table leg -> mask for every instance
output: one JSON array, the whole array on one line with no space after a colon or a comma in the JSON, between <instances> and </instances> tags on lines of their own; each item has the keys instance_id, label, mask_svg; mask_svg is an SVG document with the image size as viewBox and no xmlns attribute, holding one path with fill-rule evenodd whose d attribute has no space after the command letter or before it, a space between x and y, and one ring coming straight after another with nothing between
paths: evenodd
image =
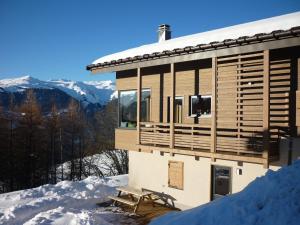
<instances>
[{"instance_id":1,"label":"table leg","mask_svg":"<svg viewBox=\"0 0 300 225\"><path fill-rule=\"evenodd\" d=\"M132 194L129 194L129 196L130 196L132 201L134 201L135 200Z\"/></svg>"},{"instance_id":2,"label":"table leg","mask_svg":"<svg viewBox=\"0 0 300 225\"><path fill-rule=\"evenodd\" d=\"M118 197L122 196L121 195L122 190L121 192L120 190L117 196Z\"/></svg>"},{"instance_id":3,"label":"table leg","mask_svg":"<svg viewBox=\"0 0 300 225\"><path fill-rule=\"evenodd\" d=\"M138 200L137 204L134 209L134 213L136 213L137 210L141 201L142 197L139 197Z\"/></svg>"},{"instance_id":4,"label":"table leg","mask_svg":"<svg viewBox=\"0 0 300 225\"><path fill-rule=\"evenodd\" d=\"M155 207L154 198L153 200L151 194L148 195L150 201L152 202L152 206Z\"/></svg>"}]
</instances>

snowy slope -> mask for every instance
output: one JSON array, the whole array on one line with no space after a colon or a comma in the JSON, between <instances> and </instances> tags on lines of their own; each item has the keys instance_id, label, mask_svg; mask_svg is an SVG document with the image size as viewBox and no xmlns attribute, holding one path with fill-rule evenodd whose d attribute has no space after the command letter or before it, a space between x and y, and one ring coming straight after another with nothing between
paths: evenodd
<instances>
[{"instance_id":1,"label":"snowy slope","mask_svg":"<svg viewBox=\"0 0 300 225\"><path fill-rule=\"evenodd\" d=\"M104 81L89 81L85 82L65 80L61 79L62 80L56 80L42 81L32 77L28 76L25 76L17 78L5 79L0 80L0 89L5 91L12 92L18 92L23 91L29 88L48 89L55 89L53 88L59 89L64 92L78 100L83 102L95 104L96 103L104 104L108 102L114 96L115 90L115 85L112 80Z\"/></svg>"},{"instance_id":2,"label":"snowy slope","mask_svg":"<svg viewBox=\"0 0 300 225\"><path fill-rule=\"evenodd\" d=\"M118 216L110 212L106 212L95 204L105 200L106 200L108 195L115 195L115 187L127 185L128 179L127 175L121 175L102 179L95 177L89 177L84 180L75 182L67 181L60 182L55 185L44 185L37 188L13 192L0 195L0 224L17 225L51 224L62 225L74 224L79 225L83 224L87 225L98 224L120 224Z\"/></svg>"},{"instance_id":3,"label":"snowy slope","mask_svg":"<svg viewBox=\"0 0 300 225\"><path fill-rule=\"evenodd\" d=\"M51 87L48 83L34 78L29 76L24 76L16 78L12 78L4 79L0 80L0 88L2 88L6 91L11 92L23 91L24 89L33 88L51 89L54 87Z\"/></svg>"},{"instance_id":4,"label":"snowy slope","mask_svg":"<svg viewBox=\"0 0 300 225\"><path fill-rule=\"evenodd\" d=\"M258 178L251 183L242 191L232 195L186 211L175 213L170 213L155 220L150 225L183 225L187 224L192 225L255 225L300 225L300 159L291 166L285 167L276 172L269 170L265 176Z\"/></svg>"}]
</instances>

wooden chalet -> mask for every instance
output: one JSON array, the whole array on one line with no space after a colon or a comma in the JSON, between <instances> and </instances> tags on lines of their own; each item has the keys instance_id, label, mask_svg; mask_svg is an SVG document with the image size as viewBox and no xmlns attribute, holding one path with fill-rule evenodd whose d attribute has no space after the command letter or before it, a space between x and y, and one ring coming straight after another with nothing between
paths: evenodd
<instances>
[{"instance_id":1,"label":"wooden chalet","mask_svg":"<svg viewBox=\"0 0 300 225\"><path fill-rule=\"evenodd\" d=\"M255 178L264 174L268 168L277 169L289 163L300 155L300 75L300 12L280 16L172 39L169 25L162 24L158 29L159 42L142 46L99 58L86 68L94 74L110 72L116 72L116 85L119 95L119 126L115 132L115 148L129 150L129 185L135 188L144 188L166 194L179 208L187 208L202 204L222 196L239 191Z\"/></svg>"}]
</instances>

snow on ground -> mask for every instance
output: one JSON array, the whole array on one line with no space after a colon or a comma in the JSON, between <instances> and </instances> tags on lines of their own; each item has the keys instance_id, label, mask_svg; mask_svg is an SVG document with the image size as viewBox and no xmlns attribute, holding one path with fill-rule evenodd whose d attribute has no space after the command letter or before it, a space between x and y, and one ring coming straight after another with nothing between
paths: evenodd
<instances>
[{"instance_id":1,"label":"snow on ground","mask_svg":"<svg viewBox=\"0 0 300 225\"><path fill-rule=\"evenodd\" d=\"M114 187L127 185L128 179L128 175L120 175L118 176L103 178L103 179L93 176L86 178L85 180L73 182L69 181L63 181L53 185L48 184L36 188L7 193L0 195L0 224L27 225L42 224L71 225L75 225L110 224L122 224L121 220L128 219L125 215L106 211L95 204L107 200L107 195L114 195L116 191Z\"/></svg>"},{"instance_id":2,"label":"snow on ground","mask_svg":"<svg viewBox=\"0 0 300 225\"><path fill-rule=\"evenodd\" d=\"M269 170L265 176L257 178L242 191L238 193L219 199L207 204L182 212L172 212L153 221L150 225L182 225L186 224L193 225L252 225L300 225L300 159L292 165L287 167L284 167L276 172Z\"/></svg>"}]
</instances>

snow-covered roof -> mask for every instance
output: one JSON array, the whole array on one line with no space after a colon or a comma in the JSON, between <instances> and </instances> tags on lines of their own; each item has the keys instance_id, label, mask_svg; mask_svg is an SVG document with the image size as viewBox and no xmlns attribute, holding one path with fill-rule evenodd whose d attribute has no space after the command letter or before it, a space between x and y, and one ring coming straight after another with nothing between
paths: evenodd
<instances>
[{"instance_id":1,"label":"snow-covered roof","mask_svg":"<svg viewBox=\"0 0 300 225\"><path fill-rule=\"evenodd\" d=\"M219 42L230 39L237 39L246 36L250 37L255 35L265 33L263 34L269 33L280 30L288 30L292 28L300 26L300 12L291 13L283 15L242 24L209 31L180 37L164 41L141 46L116 53L104 56L94 61L91 65L97 65L110 62L115 61L122 59L126 59L147 54L151 54L165 51L169 51L180 48L184 48L188 46L196 46L202 44L208 44L214 42Z\"/></svg>"}]
</instances>

